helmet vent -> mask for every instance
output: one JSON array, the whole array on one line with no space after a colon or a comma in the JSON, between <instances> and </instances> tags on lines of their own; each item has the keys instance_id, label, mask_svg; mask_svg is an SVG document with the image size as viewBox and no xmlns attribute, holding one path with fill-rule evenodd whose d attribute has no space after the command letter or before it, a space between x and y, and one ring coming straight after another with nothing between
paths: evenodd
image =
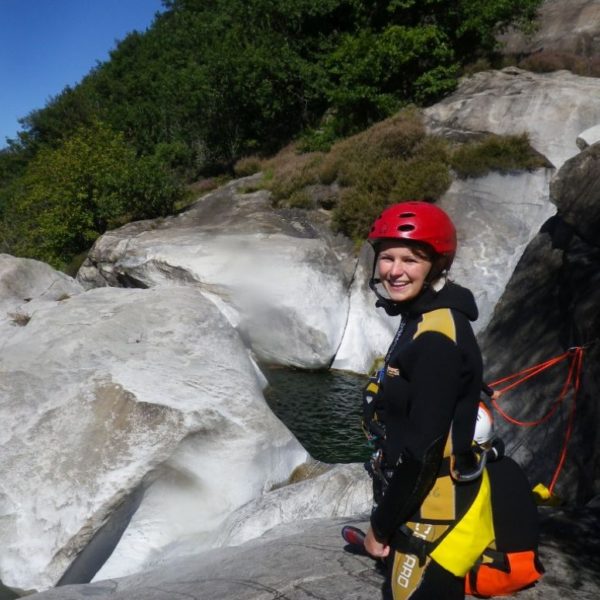
<instances>
[{"instance_id":1,"label":"helmet vent","mask_svg":"<svg viewBox=\"0 0 600 600\"><path fill-rule=\"evenodd\" d=\"M414 212L404 212L399 215L400 218L409 218L414 217L416 216Z\"/></svg>"},{"instance_id":2,"label":"helmet vent","mask_svg":"<svg viewBox=\"0 0 600 600\"><path fill-rule=\"evenodd\" d=\"M410 224L404 224L397 227L398 231L406 232L411 231L412 231L415 229L414 225Z\"/></svg>"}]
</instances>

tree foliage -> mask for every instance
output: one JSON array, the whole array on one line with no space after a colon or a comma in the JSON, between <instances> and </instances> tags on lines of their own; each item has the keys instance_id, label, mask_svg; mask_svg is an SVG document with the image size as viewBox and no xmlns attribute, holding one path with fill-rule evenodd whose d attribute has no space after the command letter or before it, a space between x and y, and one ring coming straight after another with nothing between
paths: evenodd
<instances>
[{"instance_id":1,"label":"tree foliage","mask_svg":"<svg viewBox=\"0 0 600 600\"><path fill-rule=\"evenodd\" d=\"M171 176L157 165L153 157L137 158L135 152L125 141L122 135L98 121L88 127L80 129L55 148L43 147L28 165L23 174L11 182L11 202L4 207L3 238L8 251L18 255L39 258L59 267L63 266L76 254L89 247L94 240L107 229L135 219L168 214L179 191Z\"/></svg>"},{"instance_id":2,"label":"tree foliage","mask_svg":"<svg viewBox=\"0 0 600 600\"><path fill-rule=\"evenodd\" d=\"M407 103L429 103L452 90L461 65L493 50L498 29L516 21L530 19L541 0L277 0L165 0L165 9L146 33L132 32L116 46L108 62L98 65L77 87L67 88L44 108L33 112L23 120L22 141L26 144L55 144L96 117L122 132L140 153L151 154L157 144L183 144L188 152L178 154L179 166L193 176L204 169L230 167L238 157L257 151L267 153L281 146L304 129L317 126L325 113L334 115L336 135L346 135L388 116Z\"/></svg>"},{"instance_id":3,"label":"tree foliage","mask_svg":"<svg viewBox=\"0 0 600 600\"><path fill-rule=\"evenodd\" d=\"M3 218L4 246L17 253L44 258L58 264L91 242L100 232L129 218L161 215L179 194L167 173L189 182L199 175L232 169L236 159L249 154L268 155L302 133L308 146L328 148L335 139L358 132L410 103L421 105L435 101L453 89L462 65L493 52L498 29L530 18L542 0L163 0L164 9L145 33L131 32L117 45L106 62L99 64L76 86L69 87L38 110L22 118L22 130L0 154L0 214Z\"/></svg>"}]
</instances>

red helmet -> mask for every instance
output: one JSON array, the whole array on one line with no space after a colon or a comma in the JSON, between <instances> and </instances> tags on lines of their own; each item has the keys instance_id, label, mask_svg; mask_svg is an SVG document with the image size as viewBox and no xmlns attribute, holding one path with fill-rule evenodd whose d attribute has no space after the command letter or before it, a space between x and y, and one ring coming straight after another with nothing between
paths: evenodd
<instances>
[{"instance_id":1,"label":"red helmet","mask_svg":"<svg viewBox=\"0 0 600 600\"><path fill-rule=\"evenodd\" d=\"M411 240L427 244L438 254L447 257L448 261L446 268L450 266L454 257L457 244L455 227L447 214L439 206L422 201L408 201L393 205L384 210L374 223L368 236L368 242L375 243L387 239Z\"/></svg>"}]
</instances>

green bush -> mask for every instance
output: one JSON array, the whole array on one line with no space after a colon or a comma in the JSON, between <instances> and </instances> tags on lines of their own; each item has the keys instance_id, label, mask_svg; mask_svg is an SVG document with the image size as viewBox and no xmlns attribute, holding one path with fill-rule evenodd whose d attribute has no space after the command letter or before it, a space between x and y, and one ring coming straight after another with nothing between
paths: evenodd
<instances>
[{"instance_id":1,"label":"green bush","mask_svg":"<svg viewBox=\"0 0 600 600\"><path fill-rule=\"evenodd\" d=\"M358 188L347 188L341 192L340 200L333 213L332 227L337 231L342 232L347 235L358 245L366 239L372 224L375 219L387 205L385 197L379 193Z\"/></svg>"},{"instance_id":2,"label":"green bush","mask_svg":"<svg viewBox=\"0 0 600 600\"><path fill-rule=\"evenodd\" d=\"M366 178L369 174L382 160L404 158L411 156L415 148L425 137L425 130L419 111L414 108L408 108L387 119L376 124L367 130L336 143L322 161L319 175L321 182L327 184L337 180L342 185L355 185Z\"/></svg>"},{"instance_id":3,"label":"green bush","mask_svg":"<svg viewBox=\"0 0 600 600\"><path fill-rule=\"evenodd\" d=\"M259 157L255 156L248 156L242 158L235 163L234 168L234 173L236 177L244 177L252 175L262 170L262 161Z\"/></svg>"},{"instance_id":4,"label":"green bush","mask_svg":"<svg viewBox=\"0 0 600 600\"><path fill-rule=\"evenodd\" d=\"M366 228L377 214L388 204L404 199L418 198L436 200L445 192L451 181L449 170L449 152L447 143L440 138L426 135L420 111L412 106L364 131L335 143L328 153L316 152L305 154L298 153L297 147L291 146L263 164L270 177L263 179L262 186L272 191L275 205L309 209L316 207L308 187L316 183L339 186L342 190L329 195L327 205L332 212L332 226L338 231L356 240L364 238Z\"/></svg>"},{"instance_id":5,"label":"green bush","mask_svg":"<svg viewBox=\"0 0 600 600\"><path fill-rule=\"evenodd\" d=\"M356 240L364 239L370 225L379 212L391 203L411 199L438 200L451 184L448 145L443 139L426 135L419 111L409 108L361 133L336 144L323 162L321 169L321 180L336 180L343 188L338 204L333 208L333 225L335 229Z\"/></svg>"},{"instance_id":6,"label":"green bush","mask_svg":"<svg viewBox=\"0 0 600 600\"><path fill-rule=\"evenodd\" d=\"M285 204L286 207L291 208L306 209L304 210L312 209L316 207L316 203L311 196L308 191L304 190L295 190L289 198Z\"/></svg>"},{"instance_id":7,"label":"green bush","mask_svg":"<svg viewBox=\"0 0 600 600\"><path fill-rule=\"evenodd\" d=\"M323 153L317 152L303 154L298 152L296 146L292 144L271 159L264 162L265 175L263 178L262 187L271 191L276 203L288 199L297 191L305 187L319 182L319 168L323 158Z\"/></svg>"},{"instance_id":8,"label":"green bush","mask_svg":"<svg viewBox=\"0 0 600 600\"><path fill-rule=\"evenodd\" d=\"M491 135L479 142L470 143L459 147L452 153L451 160L452 167L459 178L480 177L492 171L507 173L522 170L534 170L548 165L545 159L531 147L527 134L505 136Z\"/></svg>"},{"instance_id":9,"label":"green bush","mask_svg":"<svg viewBox=\"0 0 600 600\"><path fill-rule=\"evenodd\" d=\"M404 162L397 175L394 185L389 194L390 201L394 203L412 199L433 201L441 198L450 186L452 180L447 163L440 161L431 161L426 158L418 157Z\"/></svg>"},{"instance_id":10,"label":"green bush","mask_svg":"<svg viewBox=\"0 0 600 600\"><path fill-rule=\"evenodd\" d=\"M157 217L171 212L175 201L181 197L182 189L157 157L151 156L139 158L122 136L99 121L88 127L82 128L55 148L43 147L28 165L22 176L12 182L10 203L5 206L2 227L4 244L12 254L40 259L60 268L65 267L73 257L89 247L97 237L107 229L135 219Z\"/></svg>"}]
</instances>

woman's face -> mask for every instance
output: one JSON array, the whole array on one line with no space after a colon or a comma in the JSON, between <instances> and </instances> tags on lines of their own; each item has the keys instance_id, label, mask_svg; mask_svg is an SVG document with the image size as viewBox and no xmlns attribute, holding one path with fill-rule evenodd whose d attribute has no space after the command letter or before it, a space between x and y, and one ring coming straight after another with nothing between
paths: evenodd
<instances>
[{"instance_id":1,"label":"woman's face","mask_svg":"<svg viewBox=\"0 0 600 600\"><path fill-rule=\"evenodd\" d=\"M414 299L420 294L424 287L425 280L432 267L432 261L419 251L395 241L387 241L382 243L377 262L380 279L391 300L398 302L403 302Z\"/></svg>"}]
</instances>

